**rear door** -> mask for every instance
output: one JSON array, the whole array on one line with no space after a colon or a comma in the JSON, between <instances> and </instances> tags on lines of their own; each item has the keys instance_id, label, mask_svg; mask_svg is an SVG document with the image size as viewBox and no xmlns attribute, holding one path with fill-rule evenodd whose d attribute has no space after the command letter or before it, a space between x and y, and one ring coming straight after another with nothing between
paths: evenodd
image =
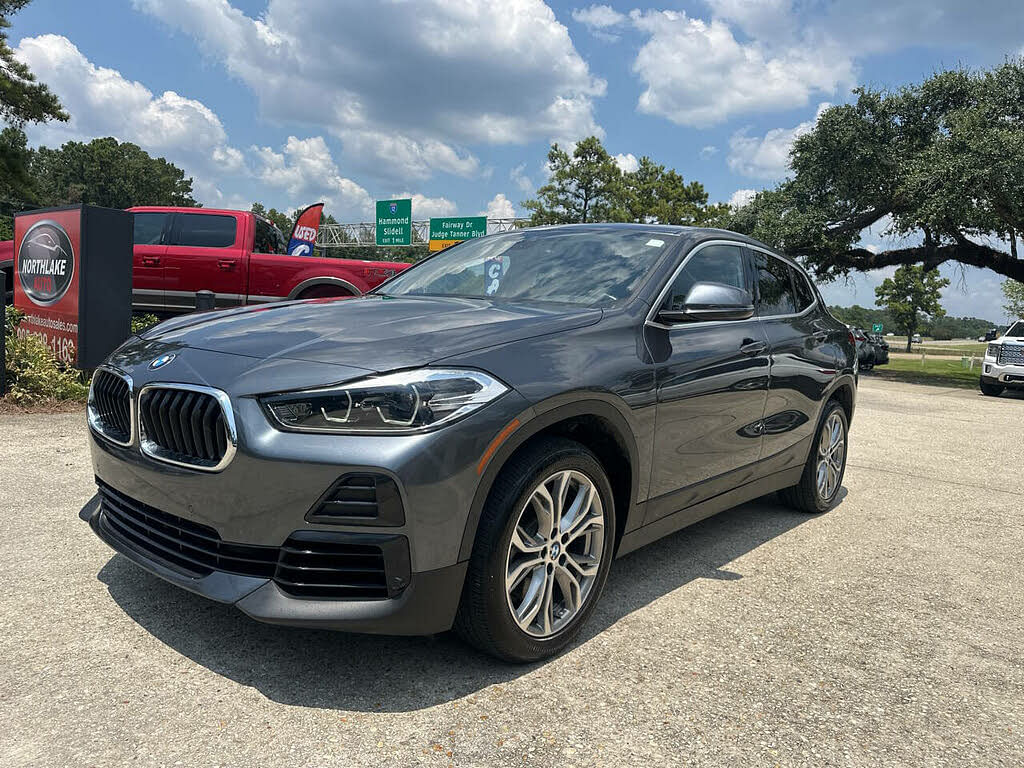
<instances>
[{"instance_id":1,"label":"rear door","mask_svg":"<svg viewBox=\"0 0 1024 768\"><path fill-rule=\"evenodd\" d=\"M196 305L195 299L197 291L206 290L214 292L217 308L237 306L244 302L247 255L246 238L251 239L246 217L222 212L197 212L175 213L164 261L165 267L165 297L168 308L179 311L192 311Z\"/></svg>"},{"instance_id":2,"label":"rear door","mask_svg":"<svg viewBox=\"0 0 1024 768\"><path fill-rule=\"evenodd\" d=\"M173 214L165 211L133 211L134 229L133 270L133 309L145 311L161 311L165 309L164 278L164 259L167 248L166 243Z\"/></svg>"},{"instance_id":3,"label":"rear door","mask_svg":"<svg viewBox=\"0 0 1024 768\"><path fill-rule=\"evenodd\" d=\"M693 322L665 325L649 321L646 338L656 365L657 397L657 420L647 523L756 478L753 467L761 453L760 426L764 411L769 371L766 339L757 317L746 320ZM751 263L742 244L721 241L696 245L682 264L660 304L669 309L680 307L695 282L717 282L740 287L753 295Z\"/></svg>"},{"instance_id":4,"label":"rear door","mask_svg":"<svg viewBox=\"0 0 1024 768\"><path fill-rule=\"evenodd\" d=\"M757 278L758 312L770 347L771 363L770 381L764 420L762 458L769 458L791 451L793 461L806 459L806 451L799 447L801 443L812 436L825 393L837 375L838 342L842 332L827 317L819 299L803 272L785 260L758 250L754 255ZM791 463L783 455L779 469Z\"/></svg>"}]
</instances>

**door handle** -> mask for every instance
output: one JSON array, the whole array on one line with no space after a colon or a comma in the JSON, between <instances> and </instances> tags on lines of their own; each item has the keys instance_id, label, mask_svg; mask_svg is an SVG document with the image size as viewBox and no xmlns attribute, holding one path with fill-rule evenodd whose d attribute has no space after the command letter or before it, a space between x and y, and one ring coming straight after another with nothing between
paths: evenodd
<instances>
[{"instance_id":1,"label":"door handle","mask_svg":"<svg viewBox=\"0 0 1024 768\"><path fill-rule=\"evenodd\" d=\"M156 256L143 256L141 260L143 266L158 266L160 263L160 257Z\"/></svg>"},{"instance_id":2,"label":"door handle","mask_svg":"<svg viewBox=\"0 0 1024 768\"><path fill-rule=\"evenodd\" d=\"M231 259L218 259L218 268L224 271L229 271L234 269L237 262Z\"/></svg>"},{"instance_id":3,"label":"door handle","mask_svg":"<svg viewBox=\"0 0 1024 768\"><path fill-rule=\"evenodd\" d=\"M763 353L767 348L767 342L746 338L748 339L744 339L740 347L740 352L745 355L752 356Z\"/></svg>"}]
</instances>

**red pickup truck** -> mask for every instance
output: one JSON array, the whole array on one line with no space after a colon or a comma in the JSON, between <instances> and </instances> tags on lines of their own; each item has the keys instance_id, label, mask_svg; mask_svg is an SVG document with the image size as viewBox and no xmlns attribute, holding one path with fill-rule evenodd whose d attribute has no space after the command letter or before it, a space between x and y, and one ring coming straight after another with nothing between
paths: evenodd
<instances>
[{"instance_id":1,"label":"red pickup truck","mask_svg":"<svg viewBox=\"0 0 1024 768\"><path fill-rule=\"evenodd\" d=\"M193 311L198 290L213 291L217 308L296 299L360 295L411 265L404 263L309 257L287 255L285 236L269 221L250 212L210 209L145 206L128 209L134 213L133 309L140 311L177 313ZM12 291L13 245L8 241L0 244L0 267L8 284L4 288Z\"/></svg>"}]
</instances>

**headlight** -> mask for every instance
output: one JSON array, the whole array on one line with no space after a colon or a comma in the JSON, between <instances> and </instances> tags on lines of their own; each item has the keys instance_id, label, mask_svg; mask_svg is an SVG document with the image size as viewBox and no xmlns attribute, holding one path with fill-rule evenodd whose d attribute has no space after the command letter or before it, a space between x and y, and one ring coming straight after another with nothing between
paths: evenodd
<instances>
[{"instance_id":1,"label":"headlight","mask_svg":"<svg viewBox=\"0 0 1024 768\"><path fill-rule=\"evenodd\" d=\"M986 356L987 357L997 358L999 353L1000 345L998 344L993 344L989 343L987 347Z\"/></svg>"},{"instance_id":2,"label":"headlight","mask_svg":"<svg viewBox=\"0 0 1024 768\"><path fill-rule=\"evenodd\" d=\"M321 432L362 433L413 433L428 430L464 417L500 396L508 389L503 383L482 372L439 368L407 371L369 378L328 388L265 396L259 400L274 422L284 429Z\"/></svg>"}]
</instances>

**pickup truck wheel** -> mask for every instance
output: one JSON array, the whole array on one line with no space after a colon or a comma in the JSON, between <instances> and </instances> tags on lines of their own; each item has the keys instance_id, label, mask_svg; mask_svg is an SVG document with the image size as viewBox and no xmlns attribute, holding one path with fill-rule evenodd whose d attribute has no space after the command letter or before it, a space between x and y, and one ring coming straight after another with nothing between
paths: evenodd
<instances>
[{"instance_id":1,"label":"pickup truck wheel","mask_svg":"<svg viewBox=\"0 0 1024 768\"><path fill-rule=\"evenodd\" d=\"M611 485L599 460L584 445L562 438L546 438L536 441L509 461L494 483L482 513L455 624L456 631L474 646L507 662L529 662L551 657L572 642L593 610L605 584L614 552L615 512Z\"/></svg>"},{"instance_id":2,"label":"pickup truck wheel","mask_svg":"<svg viewBox=\"0 0 1024 768\"><path fill-rule=\"evenodd\" d=\"M980 390L983 395L997 397L1004 391L1005 387L995 382L990 378L982 376L979 381Z\"/></svg>"}]
</instances>

